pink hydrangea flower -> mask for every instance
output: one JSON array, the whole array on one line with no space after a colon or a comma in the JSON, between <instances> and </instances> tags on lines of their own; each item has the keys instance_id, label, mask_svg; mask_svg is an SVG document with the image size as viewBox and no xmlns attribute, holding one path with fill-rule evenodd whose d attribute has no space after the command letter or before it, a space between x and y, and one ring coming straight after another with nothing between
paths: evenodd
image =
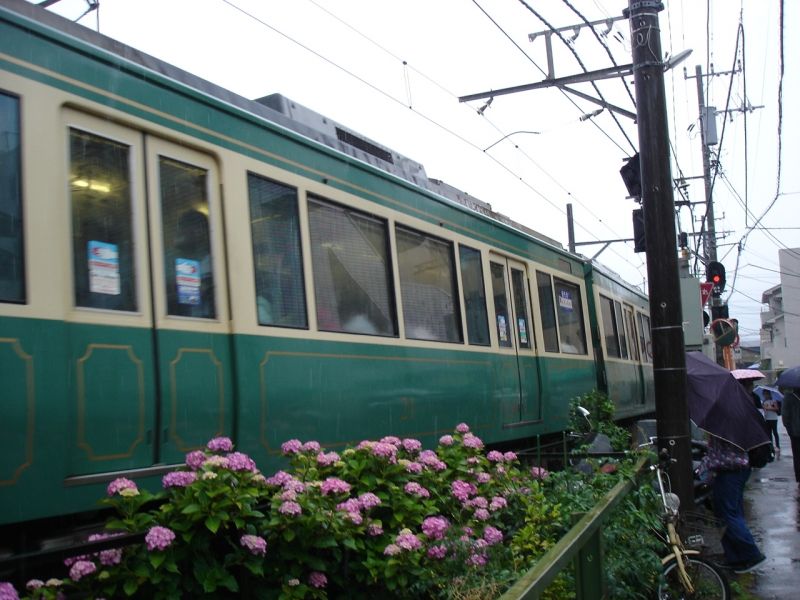
<instances>
[{"instance_id":1,"label":"pink hydrangea flower","mask_svg":"<svg viewBox=\"0 0 800 600\"><path fill-rule=\"evenodd\" d=\"M416 482L409 482L404 486L404 490L407 494L414 495L421 498L430 498L430 492L425 488Z\"/></svg>"},{"instance_id":2,"label":"pink hydrangea flower","mask_svg":"<svg viewBox=\"0 0 800 600\"><path fill-rule=\"evenodd\" d=\"M374 444L371 450L372 450L373 455L383 458L388 458L391 462L396 458L397 448L395 445L389 443L383 442L379 442Z\"/></svg>"},{"instance_id":3,"label":"pink hydrangea flower","mask_svg":"<svg viewBox=\"0 0 800 600\"><path fill-rule=\"evenodd\" d=\"M508 451L504 453L504 458L506 462L513 462L517 460L517 454L512 451Z\"/></svg>"},{"instance_id":4,"label":"pink hydrangea flower","mask_svg":"<svg viewBox=\"0 0 800 600\"><path fill-rule=\"evenodd\" d=\"M111 566L121 563L123 552L123 548L111 548L94 554L93 556L98 559L101 564L105 566ZM111 534L99 533L97 534L93 534L88 537L88 541L95 541L109 539L119 536L123 534Z\"/></svg>"},{"instance_id":5,"label":"pink hydrangea flower","mask_svg":"<svg viewBox=\"0 0 800 600\"><path fill-rule=\"evenodd\" d=\"M408 529L403 529L395 539L395 543L402 549L409 551L417 550L422 547L422 544L418 537Z\"/></svg>"},{"instance_id":6,"label":"pink hydrangea flower","mask_svg":"<svg viewBox=\"0 0 800 600\"><path fill-rule=\"evenodd\" d=\"M339 455L335 452L331 452L327 453L322 452L317 455L316 459L317 463L321 466L329 466L341 460Z\"/></svg>"},{"instance_id":7,"label":"pink hydrangea flower","mask_svg":"<svg viewBox=\"0 0 800 600\"><path fill-rule=\"evenodd\" d=\"M243 453L239 452L234 452L227 455L226 458L228 462L228 468L234 471L248 471L253 472L257 471L255 462L250 457Z\"/></svg>"},{"instance_id":8,"label":"pink hydrangea flower","mask_svg":"<svg viewBox=\"0 0 800 600\"><path fill-rule=\"evenodd\" d=\"M185 487L193 483L197 477L196 473L184 471L176 471L165 474L162 480L162 484L165 489L175 487Z\"/></svg>"},{"instance_id":9,"label":"pink hydrangea flower","mask_svg":"<svg viewBox=\"0 0 800 600\"><path fill-rule=\"evenodd\" d=\"M291 501L284 501L281 505L278 510L282 514L292 516L297 516L302 514L302 507L298 503Z\"/></svg>"},{"instance_id":10,"label":"pink hydrangea flower","mask_svg":"<svg viewBox=\"0 0 800 600\"><path fill-rule=\"evenodd\" d=\"M313 440L309 441L311 442L307 442L300 448L303 452L307 452L310 454L315 454L323 448L318 444L320 443Z\"/></svg>"},{"instance_id":11,"label":"pink hydrangea flower","mask_svg":"<svg viewBox=\"0 0 800 600\"><path fill-rule=\"evenodd\" d=\"M139 491L138 488L134 482L124 477L115 479L108 485L107 490L108 496L114 496L115 494L126 495L138 495ZM125 494L122 493L128 490Z\"/></svg>"},{"instance_id":12,"label":"pink hydrangea flower","mask_svg":"<svg viewBox=\"0 0 800 600\"><path fill-rule=\"evenodd\" d=\"M96 572L97 568L93 562L84 560L79 560L72 565L69 572L70 578L74 581L79 581L84 577L93 573Z\"/></svg>"},{"instance_id":13,"label":"pink hydrangea flower","mask_svg":"<svg viewBox=\"0 0 800 600\"><path fill-rule=\"evenodd\" d=\"M477 496L466 503L468 505L475 508L487 508L489 503L487 499L481 496Z\"/></svg>"},{"instance_id":14,"label":"pink hydrangea flower","mask_svg":"<svg viewBox=\"0 0 800 600\"><path fill-rule=\"evenodd\" d=\"M316 571L310 573L308 579L309 583L312 587L319 588L324 588L327 584L327 579L326 574Z\"/></svg>"},{"instance_id":15,"label":"pink hydrangea flower","mask_svg":"<svg viewBox=\"0 0 800 600\"><path fill-rule=\"evenodd\" d=\"M187 454L185 462L187 466L194 470L200 469L203 463L206 459L206 456L204 452L200 450L195 450Z\"/></svg>"},{"instance_id":16,"label":"pink hydrangea flower","mask_svg":"<svg viewBox=\"0 0 800 600\"><path fill-rule=\"evenodd\" d=\"M376 495L369 492L361 494L358 498L358 502L360 506L363 510L369 510L381 504L381 499Z\"/></svg>"},{"instance_id":17,"label":"pink hydrangea flower","mask_svg":"<svg viewBox=\"0 0 800 600\"><path fill-rule=\"evenodd\" d=\"M545 469L541 467L535 466L530 469L531 476L535 479L545 479L549 476L549 472Z\"/></svg>"},{"instance_id":18,"label":"pink hydrangea flower","mask_svg":"<svg viewBox=\"0 0 800 600\"><path fill-rule=\"evenodd\" d=\"M148 532L145 537L145 541L148 549L150 551L158 550L159 551L165 550L175 539L175 533L168 528L160 526L153 526Z\"/></svg>"},{"instance_id":19,"label":"pink hydrangea flower","mask_svg":"<svg viewBox=\"0 0 800 600\"><path fill-rule=\"evenodd\" d=\"M31 579L26 583L26 587L29 591L33 591L42 587L45 585L43 581L38 579Z\"/></svg>"},{"instance_id":20,"label":"pink hydrangea flower","mask_svg":"<svg viewBox=\"0 0 800 600\"><path fill-rule=\"evenodd\" d=\"M454 439L453 436L448 434L449 435L443 435L439 440L439 444L443 445L444 446L450 446L454 443Z\"/></svg>"},{"instance_id":21,"label":"pink hydrangea flower","mask_svg":"<svg viewBox=\"0 0 800 600\"><path fill-rule=\"evenodd\" d=\"M349 498L347 501L342 502L337 505L337 510L345 512L360 512L361 508L361 504L357 498Z\"/></svg>"},{"instance_id":22,"label":"pink hydrangea flower","mask_svg":"<svg viewBox=\"0 0 800 600\"><path fill-rule=\"evenodd\" d=\"M410 438L402 439L402 446L405 451L409 453L415 453L421 450L422 446L421 442L418 440Z\"/></svg>"},{"instance_id":23,"label":"pink hydrangea flower","mask_svg":"<svg viewBox=\"0 0 800 600\"><path fill-rule=\"evenodd\" d=\"M472 484L459 479L451 483L451 489L452 495L462 502L466 502L469 498L477 492L477 488Z\"/></svg>"},{"instance_id":24,"label":"pink hydrangea flower","mask_svg":"<svg viewBox=\"0 0 800 600\"><path fill-rule=\"evenodd\" d=\"M491 480L491 475L485 472L481 472L476 475L476 479L478 483L482 484L489 483Z\"/></svg>"},{"instance_id":25,"label":"pink hydrangea flower","mask_svg":"<svg viewBox=\"0 0 800 600\"><path fill-rule=\"evenodd\" d=\"M333 477L329 477L321 484L321 491L322 495L326 495L338 493L348 493L351 488L350 484L338 478Z\"/></svg>"},{"instance_id":26,"label":"pink hydrangea flower","mask_svg":"<svg viewBox=\"0 0 800 600\"><path fill-rule=\"evenodd\" d=\"M406 461L404 464L404 467L407 472L413 474L420 474L423 470L423 465L417 462Z\"/></svg>"},{"instance_id":27,"label":"pink hydrangea flower","mask_svg":"<svg viewBox=\"0 0 800 600\"><path fill-rule=\"evenodd\" d=\"M243 547L247 548L250 553L257 556L264 556L267 549L267 543L265 539L259 536L246 534L240 538L240 543Z\"/></svg>"},{"instance_id":28,"label":"pink hydrangea flower","mask_svg":"<svg viewBox=\"0 0 800 600\"><path fill-rule=\"evenodd\" d=\"M503 540L503 533L498 529L492 526L486 526L485 530L484 528L483 538L488 545L493 545L498 543Z\"/></svg>"},{"instance_id":29,"label":"pink hydrangea flower","mask_svg":"<svg viewBox=\"0 0 800 600\"><path fill-rule=\"evenodd\" d=\"M447 547L444 545L439 545L435 546L431 546L427 552L428 557L440 560L445 558L447 553Z\"/></svg>"},{"instance_id":30,"label":"pink hydrangea flower","mask_svg":"<svg viewBox=\"0 0 800 600\"><path fill-rule=\"evenodd\" d=\"M489 505L489 509L493 512L507 507L507 502L505 498L501 496L496 496L492 498L492 499Z\"/></svg>"},{"instance_id":31,"label":"pink hydrangea flower","mask_svg":"<svg viewBox=\"0 0 800 600\"><path fill-rule=\"evenodd\" d=\"M429 517L424 520L422 524L422 532L428 537L432 539L442 539L450 525L448 520L442 516L435 516L433 517Z\"/></svg>"},{"instance_id":32,"label":"pink hydrangea flower","mask_svg":"<svg viewBox=\"0 0 800 600\"><path fill-rule=\"evenodd\" d=\"M374 537L379 536L383 534L383 529L380 524L373 523L368 526L367 531L368 535Z\"/></svg>"},{"instance_id":33,"label":"pink hydrangea flower","mask_svg":"<svg viewBox=\"0 0 800 600\"><path fill-rule=\"evenodd\" d=\"M226 437L217 437L210 440L207 445L207 448L213 452L229 452L233 450L233 444L230 438Z\"/></svg>"},{"instance_id":34,"label":"pink hydrangea flower","mask_svg":"<svg viewBox=\"0 0 800 600\"><path fill-rule=\"evenodd\" d=\"M301 452L303 445L298 439L292 439L284 442L281 446L282 453L287 455L294 454Z\"/></svg>"},{"instance_id":35,"label":"pink hydrangea flower","mask_svg":"<svg viewBox=\"0 0 800 600\"><path fill-rule=\"evenodd\" d=\"M283 487L285 483L295 479L292 475L284 471L280 470L270 477L266 479L267 485L275 486L279 486Z\"/></svg>"},{"instance_id":36,"label":"pink hydrangea flower","mask_svg":"<svg viewBox=\"0 0 800 600\"><path fill-rule=\"evenodd\" d=\"M466 561L468 565L479 567L485 565L487 561L486 556L483 554L476 553L471 555Z\"/></svg>"},{"instance_id":37,"label":"pink hydrangea flower","mask_svg":"<svg viewBox=\"0 0 800 600\"><path fill-rule=\"evenodd\" d=\"M393 436L386 436L381 439L379 443L389 444L396 447L400 447L402 443L399 437Z\"/></svg>"},{"instance_id":38,"label":"pink hydrangea flower","mask_svg":"<svg viewBox=\"0 0 800 600\"><path fill-rule=\"evenodd\" d=\"M7 582L0 582L0 600L19 600L19 596L15 588L11 583Z\"/></svg>"},{"instance_id":39,"label":"pink hydrangea flower","mask_svg":"<svg viewBox=\"0 0 800 600\"><path fill-rule=\"evenodd\" d=\"M488 520L490 518L490 514L488 510L484 508L477 508L474 513L474 517L479 520L482 521Z\"/></svg>"},{"instance_id":40,"label":"pink hydrangea flower","mask_svg":"<svg viewBox=\"0 0 800 600\"><path fill-rule=\"evenodd\" d=\"M468 432L464 437L462 442L464 446L469 448L476 449L481 449L484 445L481 439Z\"/></svg>"},{"instance_id":41,"label":"pink hydrangea flower","mask_svg":"<svg viewBox=\"0 0 800 600\"><path fill-rule=\"evenodd\" d=\"M206 469L217 468L227 469L229 466L229 462L227 458L223 456L219 455L214 455L209 457L203 462L202 467Z\"/></svg>"},{"instance_id":42,"label":"pink hydrangea flower","mask_svg":"<svg viewBox=\"0 0 800 600\"><path fill-rule=\"evenodd\" d=\"M383 554L387 556L393 556L399 554L403 550L396 544L393 543L386 546L384 550Z\"/></svg>"},{"instance_id":43,"label":"pink hydrangea flower","mask_svg":"<svg viewBox=\"0 0 800 600\"><path fill-rule=\"evenodd\" d=\"M468 432L469 432L469 426L465 423L462 422L456 426L456 431L459 433L464 434Z\"/></svg>"},{"instance_id":44,"label":"pink hydrangea flower","mask_svg":"<svg viewBox=\"0 0 800 600\"><path fill-rule=\"evenodd\" d=\"M504 460L504 456L501 452L494 450L488 452L487 459L491 462L501 462Z\"/></svg>"},{"instance_id":45,"label":"pink hydrangea flower","mask_svg":"<svg viewBox=\"0 0 800 600\"><path fill-rule=\"evenodd\" d=\"M346 513L347 518L356 525L361 525L363 522L363 516L358 512L351 512Z\"/></svg>"}]
</instances>

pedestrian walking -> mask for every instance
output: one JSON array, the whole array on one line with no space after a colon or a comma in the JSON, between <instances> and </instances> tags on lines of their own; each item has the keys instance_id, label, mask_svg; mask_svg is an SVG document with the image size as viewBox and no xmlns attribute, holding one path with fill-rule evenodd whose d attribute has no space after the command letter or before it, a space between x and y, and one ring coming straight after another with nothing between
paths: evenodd
<instances>
[{"instance_id":1,"label":"pedestrian walking","mask_svg":"<svg viewBox=\"0 0 800 600\"><path fill-rule=\"evenodd\" d=\"M764 417L774 444L776 458L780 456L780 441L778 431L778 424L781 413L781 407L778 401L773 396L771 390L765 388L762 393L763 397L762 405Z\"/></svg>"},{"instance_id":2,"label":"pedestrian walking","mask_svg":"<svg viewBox=\"0 0 800 600\"><path fill-rule=\"evenodd\" d=\"M785 427L790 438L792 450L794 471L796 482L800 485L800 396L797 388L787 388L784 393L782 409L782 420Z\"/></svg>"}]
</instances>

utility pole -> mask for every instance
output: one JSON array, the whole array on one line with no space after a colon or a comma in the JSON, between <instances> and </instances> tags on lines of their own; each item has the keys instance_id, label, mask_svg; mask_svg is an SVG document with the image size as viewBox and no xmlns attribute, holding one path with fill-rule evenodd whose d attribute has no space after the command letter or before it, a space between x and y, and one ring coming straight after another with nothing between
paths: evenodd
<instances>
[{"instance_id":1,"label":"utility pole","mask_svg":"<svg viewBox=\"0 0 800 600\"><path fill-rule=\"evenodd\" d=\"M675 225L675 210L670 169L668 128L659 22L657 13L664 9L663 2L651 0L630 0L624 14L630 21L634 79L636 98L643 210L647 243L647 263L657 424L658 450L666 449L675 462L669 467L674 490L680 498L683 506L693 506L693 487L688 405L686 398L686 373Z\"/></svg>"},{"instance_id":2,"label":"utility pole","mask_svg":"<svg viewBox=\"0 0 800 600\"><path fill-rule=\"evenodd\" d=\"M701 136L704 184L706 207L706 228L707 234L704 239L704 255L706 263L717 260L715 221L712 196L709 141L707 127L709 126L707 110L705 105L702 74L700 65L697 65L695 72L698 100L699 113L701 124Z\"/></svg>"}]
</instances>

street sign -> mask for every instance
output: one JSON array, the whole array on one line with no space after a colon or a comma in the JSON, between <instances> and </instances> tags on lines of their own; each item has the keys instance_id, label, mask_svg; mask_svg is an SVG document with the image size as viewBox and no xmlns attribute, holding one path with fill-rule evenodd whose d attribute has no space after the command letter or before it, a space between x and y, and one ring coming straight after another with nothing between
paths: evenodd
<instances>
[{"instance_id":1,"label":"street sign","mask_svg":"<svg viewBox=\"0 0 800 600\"><path fill-rule=\"evenodd\" d=\"M707 303L712 291L714 286L714 282L700 282L701 302L701 306L705 306Z\"/></svg>"}]
</instances>

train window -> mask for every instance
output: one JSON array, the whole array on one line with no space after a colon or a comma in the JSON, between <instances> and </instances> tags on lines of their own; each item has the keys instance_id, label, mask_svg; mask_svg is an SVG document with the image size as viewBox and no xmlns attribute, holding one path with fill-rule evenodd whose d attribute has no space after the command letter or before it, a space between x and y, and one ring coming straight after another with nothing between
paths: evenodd
<instances>
[{"instance_id":1,"label":"train window","mask_svg":"<svg viewBox=\"0 0 800 600\"><path fill-rule=\"evenodd\" d=\"M209 318L216 318L216 308L214 294L213 261L211 250L207 180L207 170L162 156L159 160L160 196L163 233L165 285L167 300L167 310L169 315Z\"/></svg>"},{"instance_id":2,"label":"train window","mask_svg":"<svg viewBox=\"0 0 800 600\"><path fill-rule=\"evenodd\" d=\"M559 347L553 293L551 275L537 271L536 274L543 333L545 351L550 352L559 352Z\"/></svg>"},{"instance_id":3,"label":"train window","mask_svg":"<svg viewBox=\"0 0 800 600\"><path fill-rule=\"evenodd\" d=\"M464 246L459 246L461 277L462 281L464 302L466 313L468 340L470 344L488 346L490 342L484 282L480 251Z\"/></svg>"},{"instance_id":4,"label":"train window","mask_svg":"<svg viewBox=\"0 0 800 600\"><path fill-rule=\"evenodd\" d=\"M640 357L639 350L637 342L636 329L633 310L632 307L626 306L624 308L625 319L628 335L629 344L631 359L634 360L639 361Z\"/></svg>"},{"instance_id":5,"label":"train window","mask_svg":"<svg viewBox=\"0 0 800 600\"><path fill-rule=\"evenodd\" d=\"M455 342L463 341L452 243L447 242L397 225L396 231L399 272L406 337L413 339Z\"/></svg>"},{"instance_id":6,"label":"train window","mask_svg":"<svg viewBox=\"0 0 800 600\"><path fill-rule=\"evenodd\" d=\"M620 302L614 301L614 307L615 319L617 327L616 326L619 341L620 357L624 359L628 359L628 348L626 339L622 309Z\"/></svg>"},{"instance_id":7,"label":"train window","mask_svg":"<svg viewBox=\"0 0 800 600\"><path fill-rule=\"evenodd\" d=\"M519 269L511 268L512 284L512 290L516 312L518 341L520 348L532 348L531 334L531 330L528 311L528 297L525 273Z\"/></svg>"},{"instance_id":8,"label":"train window","mask_svg":"<svg viewBox=\"0 0 800 600\"><path fill-rule=\"evenodd\" d=\"M25 296L22 213L20 126L20 116L19 99L0 92L0 155L4 156L0 164L0 239L0 302L24 302Z\"/></svg>"},{"instance_id":9,"label":"train window","mask_svg":"<svg viewBox=\"0 0 800 600\"><path fill-rule=\"evenodd\" d=\"M561 351L565 353L576 354L583 354L587 353L580 288L576 285L557 279L554 280L556 296L558 300L558 307L557 311Z\"/></svg>"},{"instance_id":10,"label":"train window","mask_svg":"<svg viewBox=\"0 0 800 600\"><path fill-rule=\"evenodd\" d=\"M496 319L496 323L499 345L502 347L512 347L510 314L509 305L506 291L505 276L505 265L492 262L490 265L490 269Z\"/></svg>"},{"instance_id":11,"label":"train window","mask_svg":"<svg viewBox=\"0 0 800 600\"><path fill-rule=\"evenodd\" d=\"M614 301L601 295L600 299L601 311L607 356L610 357L621 358L617 323L614 310Z\"/></svg>"},{"instance_id":12,"label":"train window","mask_svg":"<svg viewBox=\"0 0 800 600\"><path fill-rule=\"evenodd\" d=\"M387 226L384 220L316 198L309 198L308 206L314 283L318 326L320 330L396 337L397 331L389 258Z\"/></svg>"},{"instance_id":13,"label":"train window","mask_svg":"<svg viewBox=\"0 0 800 600\"><path fill-rule=\"evenodd\" d=\"M642 356L646 362L652 362L652 348L650 334L650 318L642 313L638 313L639 323L639 340L640 340Z\"/></svg>"},{"instance_id":14,"label":"train window","mask_svg":"<svg viewBox=\"0 0 800 600\"><path fill-rule=\"evenodd\" d=\"M71 196L75 306L124 311L137 311L132 209L129 160L130 147L118 142L71 128L69 141L70 159L69 186Z\"/></svg>"},{"instance_id":15,"label":"train window","mask_svg":"<svg viewBox=\"0 0 800 600\"><path fill-rule=\"evenodd\" d=\"M307 319L298 213L297 189L248 173L248 185L256 293L257 317L259 325L269 325L300 328L307 328Z\"/></svg>"}]
</instances>

